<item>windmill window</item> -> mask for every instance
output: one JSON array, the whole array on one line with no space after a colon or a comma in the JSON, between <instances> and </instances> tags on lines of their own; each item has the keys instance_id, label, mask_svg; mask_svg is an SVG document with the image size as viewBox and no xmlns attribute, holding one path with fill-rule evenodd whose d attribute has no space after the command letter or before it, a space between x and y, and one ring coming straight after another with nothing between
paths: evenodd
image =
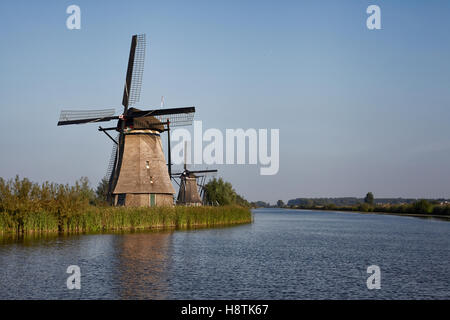
<instances>
[{"instance_id":1,"label":"windmill window","mask_svg":"<svg viewBox=\"0 0 450 320\"><path fill-rule=\"evenodd\" d=\"M126 195L127 194L118 194L117 202L117 206L123 206L125 205Z\"/></svg>"}]
</instances>

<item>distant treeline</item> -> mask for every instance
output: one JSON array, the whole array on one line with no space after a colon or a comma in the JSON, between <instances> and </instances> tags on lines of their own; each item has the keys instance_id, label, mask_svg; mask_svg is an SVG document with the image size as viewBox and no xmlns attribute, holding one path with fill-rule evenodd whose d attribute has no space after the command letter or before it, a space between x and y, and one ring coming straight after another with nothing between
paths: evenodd
<instances>
[{"instance_id":1,"label":"distant treeline","mask_svg":"<svg viewBox=\"0 0 450 320\"><path fill-rule=\"evenodd\" d=\"M325 206L329 205L342 206L356 206L360 204L365 203L365 198L347 197L341 197L337 198L299 198L293 199L288 201L287 206L305 206L309 207L316 206ZM410 204L415 203L419 199L405 198L377 198L373 200L376 205L393 205ZM439 201L443 202L446 199L439 199L435 200L427 200L433 202Z\"/></svg>"},{"instance_id":2,"label":"distant treeline","mask_svg":"<svg viewBox=\"0 0 450 320\"><path fill-rule=\"evenodd\" d=\"M393 198L374 198L372 193L368 192L365 198L348 197L334 198L299 198L288 201L287 206L282 200L278 200L275 206L263 201L251 202L252 207L259 208L275 207L282 208L321 210L354 211L363 212L376 212L385 213L408 214L430 215L443 216L450 216L450 201L446 199L415 199Z\"/></svg>"},{"instance_id":3,"label":"distant treeline","mask_svg":"<svg viewBox=\"0 0 450 320\"><path fill-rule=\"evenodd\" d=\"M339 206L332 204L328 204L324 206L319 205L307 206L289 206L289 208L298 209L326 210L345 211L372 212L406 214L412 214L444 216L450 216L450 205L443 205L439 204L435 201L431 202L422 198L421 200L414 200L416 202L405 204L372 205L365 203L361 203L357 205L349 206Z\"/></svg>"},{"instance_id":4,"label":"distant treeline","mask_svg":"<svg viewBox=\"0 0 450 320\"><path fill-rule=\"evenodd\" d=\"M262 201L254 201L256 202L251 202L250 205L251 207L256 208L266 208L273 207L275 206L271 206L270 203Z\"/></svg>"}]
</instances>

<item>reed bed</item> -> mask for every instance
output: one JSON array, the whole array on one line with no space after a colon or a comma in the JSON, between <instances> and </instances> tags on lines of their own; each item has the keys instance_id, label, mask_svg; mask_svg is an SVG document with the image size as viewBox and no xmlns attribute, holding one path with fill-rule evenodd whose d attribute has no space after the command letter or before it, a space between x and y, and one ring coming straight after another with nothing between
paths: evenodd
<instances>
[{"instance_id":1,"label":"reed bed","mask_svg":"<svg viewBox=\"0 0 450 320\"><path fill-rule=\"evenodd\" d=\"M47 212L32 212L16 214L5 212L0 212L0 234L15 233L21 234L32 233L44 233L48 232L71 233L98 232L118 230L138 230L160 228L180 228L207 227L248 223L252 222L252 214L248 208L235 206L217 207L184 207L180 206L170 207L140 208L112 207L98 207L92 206L80 212L75 212L69 215Z\"/></svg>"},{"instance_id":2,"label":"reed bed","mask_svg":"<svg viewBox=\"0 0 450 320\"><path fill-rule=\"evenodd\" d=\"M115 230L163 228L178 228L205 227L231 224L248 223L252 221L252 214L248 208L239 206L228 206L212 207L208 206L196 207L186 207L182 206L143 208L117 207L108 206L98 199L90 188L87 178L82 178L76 182L74 186L65 185L46 182L42 184L33 183L26 178L21 179L17 175L15 179L5 180L0 177L0 234L11 233L23 234L33 232L58 232L62 233L83 232L94 232Z\"/></svg>"}]
</instances>

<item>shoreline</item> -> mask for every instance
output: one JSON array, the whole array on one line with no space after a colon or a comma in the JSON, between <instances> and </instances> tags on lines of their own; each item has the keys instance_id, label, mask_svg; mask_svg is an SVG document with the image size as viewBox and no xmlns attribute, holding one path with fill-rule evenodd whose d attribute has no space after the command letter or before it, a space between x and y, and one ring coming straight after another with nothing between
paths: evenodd
<instances>
[{"instance_id":1,"label":"shoreline","mask_svg":"<svg viewBox=\"0 0 450 320\"><path fill-rule=\"evenodd\" d=\"M135 228L133 227L128 227L117 229L112 229L96 231L73 231L69 232L45 231L30 231L26 233L6 232L0 232L0 244L5 243L9 243L10 240L16 241L20 239L28 240L46 238L78 236L91 235L131 234L144 233L158 233L182 231L189 231L220 228L230 228L253 223L253 220L244 222L224 223L212 225L201 224L179 227L181 226L156 226Z\"/></svg>"},{"instance_id":2,"label":"shoreline","mask_svg":"<svg viewBox=\"0 0 450 320\"><path fill-rule=\"evenodd\" d=\"M446 215L426 215L422 214L406 213L381 212L374 211L366 212L362 211L344 210L340 210L336 209L336 210L320 208L315 209L311 208L306 209L304 208L279 208L282 209L294 210L317 211L326 211L335 212L348 213L369 214L390 215L407 217L411 217L427 219L435 219L439 220L450 221L450 216Z\"/></svg>"}]
</instances>

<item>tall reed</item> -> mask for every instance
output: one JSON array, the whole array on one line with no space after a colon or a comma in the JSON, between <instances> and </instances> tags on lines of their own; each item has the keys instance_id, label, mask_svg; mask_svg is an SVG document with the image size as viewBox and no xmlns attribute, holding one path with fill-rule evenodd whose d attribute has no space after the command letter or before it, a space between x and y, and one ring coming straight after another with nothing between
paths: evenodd
<instances>
[{"instance_id":1,"label":"tall reed","mask_svg":"<svg viewBox=\"0 0 450 320\"><path fill-rule=\"evenodd\" d=\"M178 228L186 228L198 226L209 226L252 222L252 217L250 209L238 206L220 207L164 207L142 208L111 207L98 204L86 178L81 178L72 186L46 182L40 185L32 182L25 178L21 180L17 175L16 178L6 181L0 177L0 233L57 232L69 233L74 232L85 232L130 229L165 228L169 227Z\"/></svg>"},{"instance_id":2,"label":"tall reed","mask_svg":"<svg viewBox=\"0 0 450 320\"><path fill-rule=\"evenodd\" d=\"M100 207L90 206L84 210L67 215L62 215L46 212L33 212L23 213L19 216L4 212L0 212L0 233L58 232L66 233L93 232L119 230L131 230L161 228L180 228L203 227L248 223L252 222L252 214L248 208L235 206L223 207L184 207L180 206L172 207L137 208L115 207Z\"/></svg>"}]
</instances>

